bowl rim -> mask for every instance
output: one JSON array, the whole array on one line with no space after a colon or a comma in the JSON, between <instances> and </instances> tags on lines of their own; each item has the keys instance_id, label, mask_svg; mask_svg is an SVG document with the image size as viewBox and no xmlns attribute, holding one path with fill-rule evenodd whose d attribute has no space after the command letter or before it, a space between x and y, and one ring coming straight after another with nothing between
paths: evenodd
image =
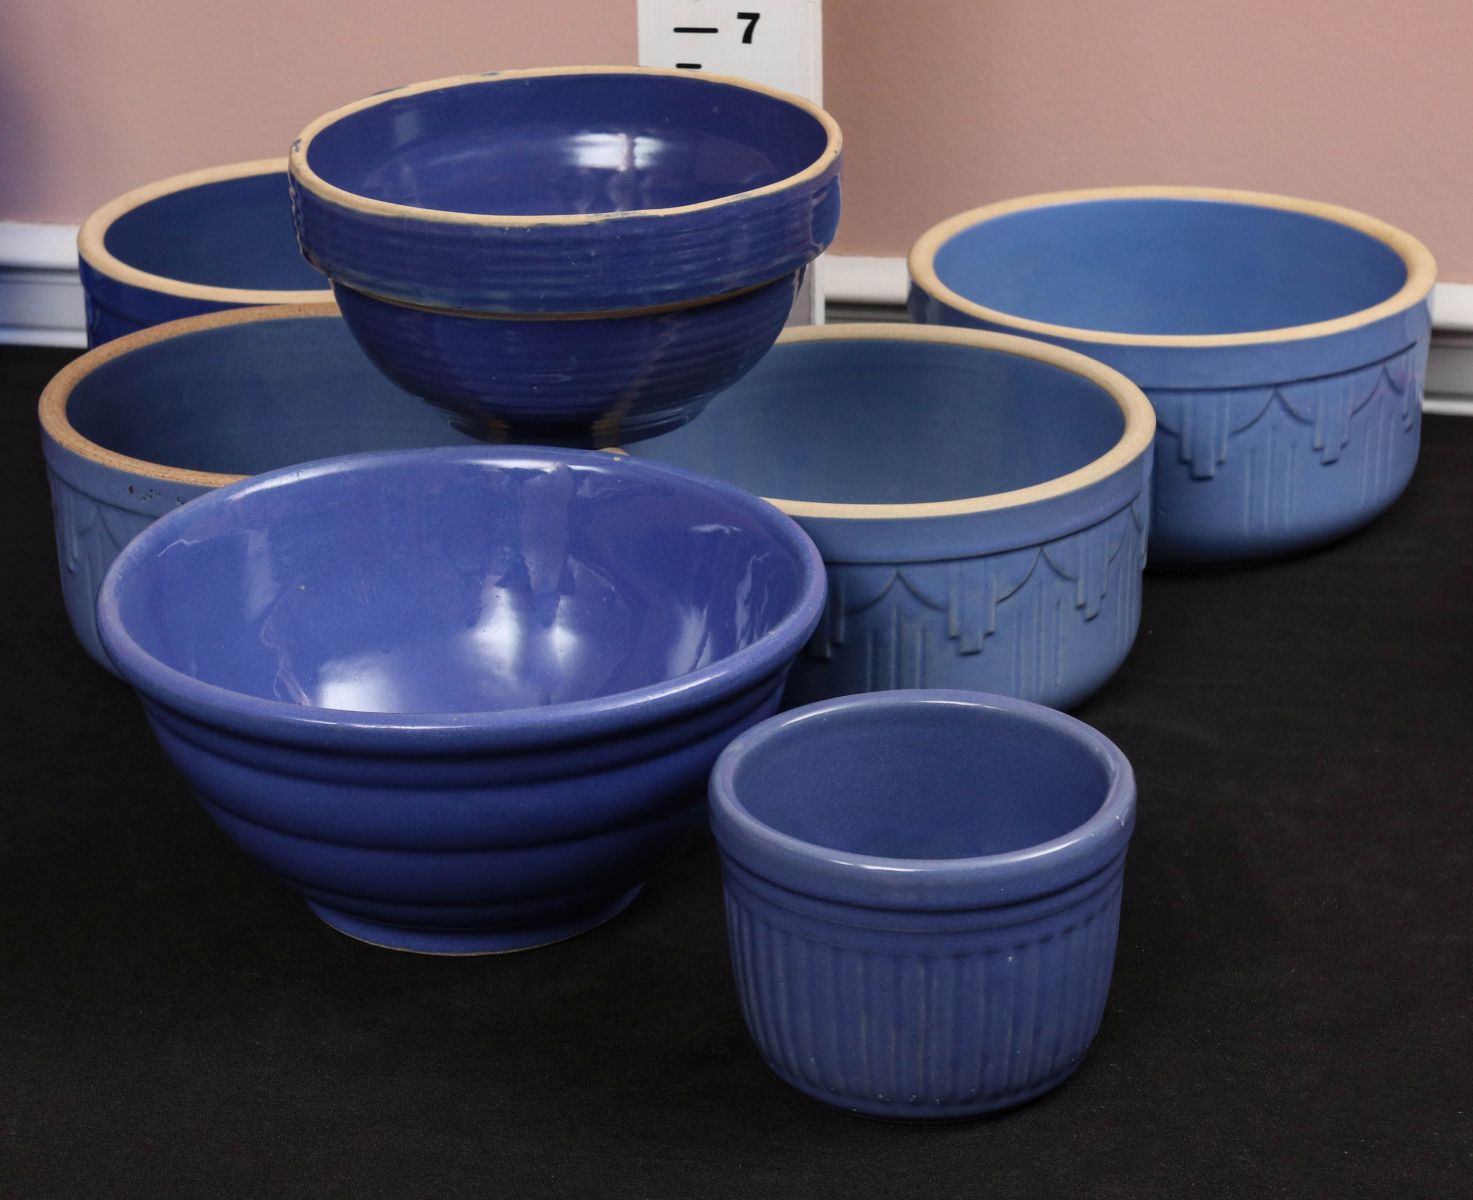
<instances>
[{"instance_id":1,"label":"bowl rim","mask_svg":"<svg viewBox=\"0 0 1473 1200\"><path fill-rule=\"evenodd\" d=\"M106 246L106 236L112 225L128 212L164 196L199 186L279 172L288 174L287 158L282 157L241 162L194 170L145 184L110 200L90 214L78 230L78 255L93 269L124 284L194 300L243 305L270 305L331 300L331 288L297 289L257 289L201 284L148 272L117 257Z\"/></svg>"},{"instance_id":2,"label":"bowl rim","mask_svg":"<svg viewBox=\"0 0 1473 1200\"><path fill-rule=\"evenodd\" d=\"M1113 400L1125 420L1121 435L1105 453L1069 473L1022 488L959 499L902 503L853 503L766 497L767 501L793 517L842 520L884 520L953 517L1026 506L1084 489L1124 469L1152 447L1156 429L1155 410L1143 391L1122 373L1084 354L1042 341L1009 334L947 326L916 325L893 322L861 322L785 329L775 346L844 341L902 341L963 346L1026 358L1067 371L1099 387Z\"/></svg>"},{"instance_id":3,"label":"bowl rim","mask_svg":"<svg viewBox=\"0 0 1473 1200\"><path fill-rule=\"evenodd\" d=\"M672 68L623 66L582 66L574 67L546 67L454 75L382 91L327 112L309 123L294 141L288 159L288 171L295 182L325 202L373 216L488 228L511 229L545 226L586 226L645 218L662 218L702 212L788 190L824 175L840 156L843 138L837 122L822 107L798 95L754 81L733 76ZM694 80L764 94L800 109L815 119L827 135L824 150L805 168L771 184L687 205L583 214L567 213L511 215L473 213L427 208L363 196L322 179L307 160L313 138L331 125L365 109L421 93L531 78L597 74L646 76Z\"/></svg>"},{"instance_id":4,"label":"bowl rim","mask_svg":"<svg viewBox=\"0 0 1473 1200\"><path fill-rule=\"evenodd\" d=\"M841 696L781 713L740 734L720 755L710 775L710 802L718 845L749 870L802 893L805 879L816 885L812 893L843 902L907 908L993 907L1057 891L1090 877L1121 853L1133 829L1136 801L1135 773L1123 752L1099 730L1067 714L1033 702L997 694L953 689L900 689ZM1106 786L1099 805L1086 819L1059 836L1010 851L956 858L911 858L865 854L811 842L782 831L755 816L742 801L735 776L745 761L791 727L836 714L874 720L891 711L933 707L1005 712L1062 735L1092 755L1106 770ZM775 877L750 860L753 851L775 869Z\"/></svg>"},{"instance_id":5,"label":"bowl rim","mask_svg":"<svg viewBox=\"0 0 1473 1200\"><path fill-rule=\"evenodd\" d=\"M290 745L425 754L493 745L499 749L546 746L593 739L661 723L713 704L773 676L799 651L819 621L827 594L824 562L810 538L791 518L742 489L678 468L590 450L508 445L468 445L349 454L270 471L206 493L155 520L122 549L104 577L97 596L98 627L106 650L126 681L162 706L184 713L206 725ZM674 478L749 512L762 530L798 561L798 592L790 609L761 638L696 671L611 695L542 706L492 710L394 713L306 706L249 694L201 680L158 659L136 642L119 615L119 583L135 564L175 537L174 526L202 519L251 491L289 487L304 480L365 469L409 469L437 463L449 469L472 462L531 465L551 461L616 473Z\"/></svg>"},{"instance_id":6,"label":"bowl rim","mask_svg":"<svg viewBox=\"0 0 1473 1200\"><path fill-rule=\"evenodd\" d=\"M1363 212L1330 203L1256 191L1196 186L1139 185L1057 191L1010 199L962 212L934 225L915 241L906 260L913 286L951 308L972 317L1039 336L1110 345L1195 348L1242 346L1286 342L1337 334L1368 325L1403 311L1426 298L1436 281L1436 262L1428 248L1411 234ZM1232 333L1200 334L1153 334L1118 332L1058 324L1016 315L972 301L941 281L935 267L935 256L945 243L963 231L999 217L1041 208L1130 199L1162 199L1182 201L1211 201L1299 213L1353 229L1382 243L1399 256L1406 268L1408 278L1396 292L1376 304L1342 316L1309 323Z\"/></svg>"},{"instance_id":7,"label":"bowl rim","mask_svg":"<svg viewBox=\"0 0 1473 1200\"><path fill-rule=\"evenodd\" d=\"M161 323L102 344L71 361L46 384L38 403L38 415L43 432L64 450L105 468L170 483L212 489L235 483L249 476L201 471L140 459L114 451L83 436L70 421L68 406L74 390L94 372L115 359L157 343L233 325L276 320L340 316L336 303L330 299L323 301L234 308Z\"/></svg>"}]
</instances>

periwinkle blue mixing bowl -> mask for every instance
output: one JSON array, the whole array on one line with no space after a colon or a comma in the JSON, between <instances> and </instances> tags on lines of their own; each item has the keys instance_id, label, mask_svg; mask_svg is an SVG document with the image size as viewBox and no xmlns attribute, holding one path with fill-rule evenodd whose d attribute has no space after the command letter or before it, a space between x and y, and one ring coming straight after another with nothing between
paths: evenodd
<instances>
[{"instance_id":1,"label":"periwinkle blue mixing bowl","mask_svg":"<svg viewBox=\"0 0 1473 1200\"><path fill-rule=\"evenodd\" d=\"M118 339L71 362L46 387L38 406L50 488L62 591L71 625L84 648L108 670L114 669L96 638L95 601L102 577L122 547L159 516L212 489L267 470L343 453L472 443L474 439L453 429L444 413L420 404L384 378L366 359L331 303L244 308L173 322Z\"/></svg>"},{"instance_id":2,"label":"periwinkle blue mixing bowl","mask_svg":"<svg viewBox=\"0 0 1473 1200\"><path fill-rule=\"evenodd\" d=\"M606 67L510 71L437 80L385 92L327 114L307 126L290 153L293 205L302 252L332 280L345 316L375 362L408 389L453 411L488 436L598 444L650 435L690 419L708 397L749 370L781 330L803 271L834 237L839 214L840 132L830 116L807 101L745 81L672 70Z\"/></svg>"},{"instance_id":3,"label":"periwinkle blue mixing bowl","mask_svg":"<svg viewBox=\"0 0 1473 1200\"><path fill-rule=\"evenodd\" d=\"M1001 697L949 691L904 691L843 698L785 713L747 732L724 751L711 776L711 820L722 858L732 964L746 1023L766 1062L782 1079L817 1099L856 1112L898 1119L954 1119L1014 1106L1055 1087L1079 1066L1100 1025L1113 969L1124 863L1136 813L1134 776L1122 753L1097 731L1053 710Z\"/></svg>"},{"instance_id":4,"label":"periwinkle blue mixing bowl","mask_svg":"<svg viewBox=\"0 0 1473 1200\"><path fill-rule=\"evenodd\" d=\"M1215 189L1142 187L1056 193L1000 203L955 216L923 234L910 253L911 313L919 321L1025 334L1084 352L1118 369L1146 389L1159 422L1150 559L1154 565L1232 562L1304 550L1351 532L1385 510L1403 490L1416 464L1435 263L1417 239L1372 217L1335 206L1271 195Z\"/></svg>"},{"instance_id":5,"label":"periwinkle blue mixing bowl","mask_svg":"<svg viewBox=\"0 0 1473 1200\"><path fill-rule=\"evenodd\" d=\"M285 159L270 159L197 170L140 187L103 205L83 223L78 240L79 264L86 305L88 345L93 347L159 323L239 306L323 302L332 298L322 279L300 256L293 231Z\"/></svg>"},{"instance_id":6,"label":"periwinkle blue mixing bowl","mask_svg":"<svg viewBox=\"0 0 1473 1200\"><path fill-rule=\"evenodd\" d=\"M570 936L608 919L632 900L652 866L702 811L702 783L728 740L775 710L790 662L820 617L824 583L818 551L789 518L739 490L673 469L597 452L475 446L354 455L274 472L208 493L156 522L119 554L98 595L99 634L123 677L138 690L157 739L216 821L242 848L297 888L332 927L375 944L423 952L470 953L526 948Z\"/></svg>"},{"instance_id":7,"label":"periwinkle blue mixing bowl","mask_svg":"<svg viewBox=\"0 0 1473 1200\"><path fill-rule=\"evenodd\" d=\"M823 553L830 581L825 619L792 672L788 704L889 687L942 687L998 692L1062 707L1075 705L1107 679L1124 659L1136 635L1147 530L1153 418L1148 400L1127 379L1089 359L1039 342L967 331L892 324L855 325L790 330L748 376L712 401L698 421L630 448L631 455L697 470L768 497L803 526Z\"/></svg>"}]
</instances>

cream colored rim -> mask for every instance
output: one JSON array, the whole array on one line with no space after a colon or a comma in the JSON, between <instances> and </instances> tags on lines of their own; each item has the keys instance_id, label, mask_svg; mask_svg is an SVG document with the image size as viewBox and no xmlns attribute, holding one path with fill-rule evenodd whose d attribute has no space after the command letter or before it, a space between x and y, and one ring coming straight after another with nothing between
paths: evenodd
<instances>
[{"instance_id":1,"label":"cream colored rim","mask_svg":"<svg viewBox=\"0 0 1473 1200\"><path fill-rule=\"evenodd\" d=\"M1419 240L1397 228L1363 213L1331 204L1266 193L1215 188L1140 186L1063 191L1019 198L977 208L949 218L924 233L911 248L908 261L911 278L919 288L961 313L1029 333L1101 344L1191 347L1235 346L1289 341L1335 334L1363 326L1402 311L1426 298L1436 281L1436 264L1430 252ZM1389 299L1357 312L1320 322L1239 333L1178 335L1134 334L1060 325L1017 316L967 299L943 283L935 270L935 256L943 244L966 229L1008 214L1034 209L1083 202L1144 198L1218 201L1292 211L1352 228L1385 244L1401 258L1407 269L1407 280Z\"/></svg>"},{"instance_id":2,"label":"cream colored rim","mask_svg":"<svg viewBox=\"0 0 1473 1200\"><path fill-rule=\"evenodd\" d=\"M329 112L310 123L294 143L289 158L291 174L302 187L338 206L378 216L477 226L509 228L548 225L584 225L642 217L662 217L703 211L789 189L822 174L840 154L843 139L837 123L826 111L802 97L744 79L702 72L696 78L771 96L803 110L817 120L827 134L826 148L808 167L773 184L689 205L588 214L504 215L469 213L423 208L365 197L330 184L315 173L307 161L312 139L325 128L356 112L407 96L472 84L487 84L530 77L596 74L642 75L693 78L690 71L668 68L593 66L565 68L538 68L455 76L414 84L374 95Z\"/></svg>"},{"instance_id":3,"label":"cream colored rim","mask_svg":"<svg viewBox=\"0 0 1473 1200\"><path fill-rule=\"evenodd\" d=\"M126 213L160 197L194 187L287 170L287 161L281 157L203 169L167 178L133 190L105 204L89 216L78 234L78 253L96 271L126 284L188 299L243 305L266 305L331 301L331 288L284 290L251 289L199 284L150 273L117 258L105 247L106 235L112 224Z\"/></svg>"},{"instance_id":4,"label":"cream colored rim","mask_svg":"<svg viewBox=\"0 0 1473 1200\"><path fill-rule=\"evenodd\" d=\"M83 458L108 468L148 477L162 482L214 488L237 482L246 476L191 470L129 457L101 446L82 436L69 421L67 407L73 390L95 370L121 356L159 342L215 328L251 322L306 317L337 317L338 307L331 302L240 308L186 318L148 328L101 345L70 363L49 382L41 396L38 408L42 428L58 445Z\"/></svg>"},{"instance_id":5,"label":"cream colored rim","mask_svg":"<svg viewBox=\"0 0 1473 1200\"><path fill-rule=\"evenodd\" d=\"M793 517L857 520L909 519L960 516L1033 504L1087 487L1121 469L1151 448L1156 426L1155 412L1142 390L1117 371L1080 353L1031 339L1004 334L934 326L915 326L898 323L862 323L831 326L800 327L782 333L778 345L850 340L932 342L999 351L1061 368L1101 387L1117 404L1126 422L1120 438L1105 454L1068 474L1021 489L956 500L898 504L817 502L768 497L767 501Z\"/></svg>"}]
</instances>

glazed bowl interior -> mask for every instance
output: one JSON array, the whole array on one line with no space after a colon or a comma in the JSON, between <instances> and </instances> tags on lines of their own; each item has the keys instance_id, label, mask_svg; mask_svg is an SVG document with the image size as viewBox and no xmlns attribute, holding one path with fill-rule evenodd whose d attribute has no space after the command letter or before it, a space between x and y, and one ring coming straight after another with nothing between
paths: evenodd
<instances>
[{"instance_id":1,"label":"glazed bowl interior","mask_svg":"<svg viewBox=\"0 0 1473 1200\"><path fill-rule=\"evenodd\" d=\"M304 260L298 248L291 215L286 173L284 169L197 184L156 196L121 213L108 224L102 241L106 250L120 262L150 274L197 285L269 291L321 291L327 286L323 277Z\"/></svg>"},{"instance_id":2,"label":"glazed bowl interior","mask_svg":"<svg viewBox=\"0 0 1473 1200\"><path fill-rule=\"evenodd\" d=\"M335 315L242 320L233 315L209 319L210 327L153 341L106 360L75 383L66 401L66 420L77 433L102 450L170 469L225 475L252 475L298 462L355 452L472 443L474 439L453 429L446 414L407 395L383 376L363 354L343 321Z\"/></svg>"},{"instance_id":3,"label":"glazed bowl interior","mask_svg":"<svg viewBox=\"0 0 1473 1200\"><path fill-rule=\"evenodd\" d=\"M849 504L917 504L993 495L1044 483L1075 471L1107 454L1124 435L1125 419L1118 401L1101 385L1061 367L999 350L903 337L839 337L780 342L746 377L713 399L699 419L671 433L630 447L631 453L715 476L767 497L798 502Z\"/></svg>"},{"instance_id":4,"label":"glazed bowl interior","mask_svg":"<svg viewBox=\"0 0 1473 1200\"><path fill-rule=\"evenodd\" d=\"M968 301L1011 317L1100 332L1177 336L1235 334L1295 327L1348 316L1391 299L1409 279L1404 259L1388 243L1341 222L1290 209L1199 199L1140 197L1059 203L1017 210L974 223L941 242L933 263L938 281Z\"/></svg>"},{"instance_id":5,"label":"glazed bowl interior","mask_svg":"<svg viewBox=\"0 0 1473 1200\"><path fill-rule=\"evenodd\" d=\"M685 677L751 646L791 616L817 584L818 567L803 556L801 536L779 514L730 489L609 456L477 449L360 456L281 473L210 494L151 527L121 557L103 591L115 625L136 651L164 667L237 694L283 704L366 713L484 713L601 698Z\"/></svg>"},{"instance_id":6,"label":"glazed bowl interior","mask_svg":"<svg viewBox=\"0 0 1473 1200\"><path fill-rule=\"evenodd\" d=\"M772 94L685 76L600 73L483 80L401 96L347 113L316 133L307 149L307 163L324 182L360 197L430 210L510 216L600 214L693 205L774 184L813 165L828 145L828 131L814 115Z\"/></svg>"},{"instance_id":7,"label":"glazed bowl interior","mask_svg":"<svg viewBox=\"0 0 1473 1200\"><path fill-rule=\"evenodd\" d=\"M1103 807L1114 779L1107 761L1078 736L1014 712L968 704L896 704L839 708L789 720L741 757L730 782L732 793L749 815L768 828L809 845L868 857L919 860L967 859L1013 852L1055 841L1078 829Z\"/></svg>"}]
</instances>

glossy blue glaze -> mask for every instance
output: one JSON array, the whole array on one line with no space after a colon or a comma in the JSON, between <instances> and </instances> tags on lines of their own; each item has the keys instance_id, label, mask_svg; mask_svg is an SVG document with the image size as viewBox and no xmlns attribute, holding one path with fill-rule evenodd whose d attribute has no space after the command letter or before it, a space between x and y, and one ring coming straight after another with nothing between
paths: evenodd
<instances>
[{"instance_id":1,"label":"glossy blue glaze","mask_svg":"<svg viewBox=\"0 0 1473 1200\"><path fill-rule=\"evenodd\" d=\"M682 425L701 411L710 397L745 374L772 344L789 315L799 278L795 274L724 300L672 310L572 320L523 319L456 314L400 305L338 287L334 289L344 316L370 360L405 389L459 415L459 424L494 442L516 439L539 444L569 444L596 447L646 437Z\"/></svg>"},{"instance_id":2,"label":"glossy blue glaze","mask_svg":"<svg viewBox=\"0 0 1473 1200\"><path fill-rule=\"evenodd\" d=\"M840 133L829 117L808 103L743 82L648 69L596 68L490 73L398 88L319 118L298 138L291 155L293 209L303 253L334 281L346 315L374 361L418 395L463 414L468 426L515 440L591 445L613 437L630 441L692 418L710 393L732 381L770 347L803 270L833 239L839 215Z\"/></svg>"},{"instance_id":3,"label":"glossy blue glaze","mask_svg":"<svg viewBox=\"0 0 1473 1200\"><path fill-rule=\"evenodd\" d=\"M62 590L71 624L84 648L107 669L113 670L96 637L95 598L103 576L121 548L156 518L231 478L342 453L468 443L474 439L453 429L445 415L406 396L372 367L330 305L245 310L162 329L76 360L50 386L42 403L42 441L50 485Z\"/></svg>"},{"instance_id":4,"label":"glossy blue glaze","mask_svg":"<svg viewBox=\"0 0 1473 1200\"><path fill-rule=\"evenodd\" d=\"M1124 437L1121 405L1097 382L986 339L935 342L926 331L893 326L850 326L788 334L752 372L713 400L698 422L629 448L632 455L697 470L771 498L797 519L823 552L830 580L826 615L791 675L787 700L793 705L842 694L898 687L944 687L999 692L1066 708L1079 702L1114 673L1133 643L1138 623L1149 501L1149 432L1142 433L1137 453L1114 469L1053 496L977 511L937 514L916 505L999 495L1064 477L1101 458ZM862 512L860 505L890 505L884 512ZM1144 422L1150 410L1136 397Z\"/></svg>"},{"instance_id":5,"label":"glossy blue glaze","mask_svg":"<svg viewBox=\"0 0 1473 1200\"><path fill-rule=\"evenodd\" d=\"M746 493L672 469L593 452L474 447L350 456L268 474L208 494L155 523L123 551L106 578L97 603L102 641L124 677L138 689L159 741L215 819L247 851L301 890L327 923L371 942L425 952L483 952L539 945L594 925L624 906L675 835L700 813L700 784L726 741L775 709L789 664L820 615L824 582L818 553L791 520Z\"/></svg>"},{"instance_id":6,"label":"glossy blue glaze","mask_svg":"<svg viewBox=\"0 0 1473 1200\"><path fill-rule=\"evenodd\" d=\"M1158 565L1227 562L1303 550L1351 532L1385 509L1403 490L1415 465L1420 437L1420 402L1430 331L1431 256L1413 238L1353 213L1365 230L1319 206L1279 207L1245 196L1237 199L1158 195L1074 199L1068 193L996 215L957 218L924 237L912 257L911 315L918 321L1028 334L1092 355L1135 379L1153 400L1159 420L1151 558Z\"/></svg>"},{"instance_id":7,"label":"glossy blue glaze","mask_svg":"<svg viewBox=\"0 0 1473 1200\"><path fill-rule=\"evenodd\" d=\"M267 301L251 292L292 292L297 296L275 296L275 301L324 299L325 279L302 260L294 235L284 162L272 168L241 166L250 173L189 183L217 172L200 172L139 190L147 196L131 204L126 196L102 209L80 244L80 270L87 310L88 345L95 347L120 336L167 321Z\"/></svg>"},{"instance_id":8,"label":"glossy blue glaze","mask_svg":"<svg viewBox=\"0 0 1473 1200\"><path fill-rule=\"evenodd\" d=\"M609 312L702 300L794 274L828 246L839 217L839 136L818 111L754 86L680 73L610 69L591 73L509 72L465 77L391 91L322 119L307 130L292 154L293 200L303 252L329 277L363 292L438 308L523 314Z\"/></svg>"},{"instance_id":9,"label":"glossy blue glaze","mask_svg":"<svg viewBox=\"0 0 1473 1200\"><path fill-rule=\"evenodd\" d=\"M1098 732L1053 710L1007 698L957 691L904 691L826 701L768 720L731 743L712 772L711 823L721 850L732 961L744 1016L763 1057L782 1079L817 1099L852 1111L898 1119L956 1119L1014 1106L1053 1088L1079 1066L1101 1022L1113 966L1124 860L1134 823L1136 785L1124 755Z\"/></svg>"}]
</instances>

